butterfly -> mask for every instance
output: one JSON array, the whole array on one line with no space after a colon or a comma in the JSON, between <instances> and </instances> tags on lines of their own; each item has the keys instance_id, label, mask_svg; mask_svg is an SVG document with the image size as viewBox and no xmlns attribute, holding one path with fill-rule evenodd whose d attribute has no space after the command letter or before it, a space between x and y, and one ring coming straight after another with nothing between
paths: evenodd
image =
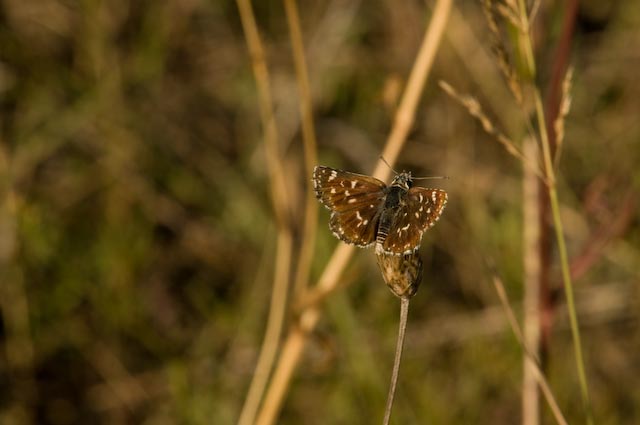
<instances>
[{"instance_id":1,"label":"butterfly","mask_svg":"<svg viewBox=\"0 0 640 425\"><path fill-rule=\"evenodd\" d=\"M329 226L335 236L344 242L361 247L369 247L376 244L376 254L409 255L419 248L423 233L438 221L447 202L447 194L444 190L419 187L412 187L412 177L410 171L397 174L389 186L374 177L344 171L322 166L315 166L312 178L316 196L322 204L331 211Z\"/></svg>"}]
</instances>

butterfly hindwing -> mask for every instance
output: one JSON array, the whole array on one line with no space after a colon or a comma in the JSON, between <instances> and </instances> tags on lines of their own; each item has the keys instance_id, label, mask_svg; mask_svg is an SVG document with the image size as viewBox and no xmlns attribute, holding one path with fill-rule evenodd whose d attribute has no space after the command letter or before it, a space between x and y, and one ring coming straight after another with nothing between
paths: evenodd
<instances>
[{"instance_id":1,"label":"butterfly hindwing","mask_svg":"<svg viewBox=\"0 0 640 425\"><path fill-rule=\"evenodd\" d=\"M391 225L387 236L382 245L383 251L395 255L407 254L412 252L419 248L424 231L433 226L438 221L447 202L447 195L445 191L437 189L430 189L419 187L412 187L406 193L400 207L397 212Z\"/></svg>"}]
</instances>

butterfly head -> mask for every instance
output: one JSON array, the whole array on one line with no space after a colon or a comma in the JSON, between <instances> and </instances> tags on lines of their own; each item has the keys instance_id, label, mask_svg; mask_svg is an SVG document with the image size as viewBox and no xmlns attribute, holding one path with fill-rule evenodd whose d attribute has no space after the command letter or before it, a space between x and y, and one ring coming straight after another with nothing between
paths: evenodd
<instances>
[{"instance_id":1,"label":"butterfly head","mask_svg":"<svg viewBox=\"0 0 640 425\"><path fill-rule=\"evenodd\" d=\"M393 180L390 186L394 186L399 187L405 190L409 190L409 189L412 185L412 179L411 172L404 172L403 170L403 172L396 175Z\"/></svg>"}]
</instances>

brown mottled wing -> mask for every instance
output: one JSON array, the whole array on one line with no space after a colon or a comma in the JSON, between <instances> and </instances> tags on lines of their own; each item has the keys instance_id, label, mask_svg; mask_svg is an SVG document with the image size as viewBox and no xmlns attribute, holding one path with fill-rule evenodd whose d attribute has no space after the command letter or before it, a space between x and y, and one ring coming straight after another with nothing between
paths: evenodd
<instances>
[{"instance_id":1,"label":"brown mottled wing","mask_svg":"<svg viewBox=\"0 0 640 425\"><path fill-rule=\"evenodd\" d=\"M382 247L384 252L396 255L409 254L419 248L423 233L438 221L447 202L447 193L443 190L418 187L411 187L406 195L404 203L398 211L390 227L388 235L385 240Z\"/></svg>"},{"instance_id":2,"label":"brown mottled wing","mask_svg":"<svg viewBox=\"0 0 640 425\"><path fill-rule=\"evenodd\" d=\"M373 177L357 174L322 166L318 166L314 168L313 180L316 196L322 204L331 211L330 227L334 235L342 241L362 247L370 246L375 240L378 221L386 194L386 185L381 181Z\"/></svg>"}]
</instances>

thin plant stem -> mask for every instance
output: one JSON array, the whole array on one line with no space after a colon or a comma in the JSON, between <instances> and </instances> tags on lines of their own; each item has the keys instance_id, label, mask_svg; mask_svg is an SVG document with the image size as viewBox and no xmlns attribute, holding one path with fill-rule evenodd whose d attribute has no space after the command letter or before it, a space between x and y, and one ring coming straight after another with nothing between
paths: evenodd
<instances>
[{"instance_id":1,"label":"thin plant stem","mask_svg":"<svg viewBox=\"0 0 640 425\"><path fill-rule=\"evenodd\" d=\"M577 316L574 299L573 288L566 246L560 213L556 187L552 186L548 187L556 236L560 258L565 294L572 332L576 363L581 390L582 399L586 410L587 420L587 424L593 424L588 386L584 364L579 326ZM549 157L544 159L547 167L552 167ZM552 175L548 176L553 179Z\"/></svg>"},{"instance_id":2,"label":"thin plant stem","mask_svg":"<svg viewBox=\"0 0 640 425\"><path fill-rule=\"evenodd\" d=\"M452 0L438 0L434 10L430 24L426 31L398 110L395 117L394 124L382 154L390 164L394 163L398 156L413 122L417 105L433 63L437 50L443 35L451 8ZM311 304L302 310L286 338L262 406L257 418L256 425L270 425L275 423L295 369L300 359L309 334L315 327L321 315L320 304ZM339 279L355 249L352 245L340 244L333 253L316 286L312 291L318 290L323 293L330 292L338 286ZM389 168L380 160L373 174L376 178L385 179L389 175Z\"/></svg>"},{"instance_id":3,"label":"thin plant stem","mask_svg":"<svg viewBox=\"0 0 640 425\"><path fill-rule=\"evenodd\" d=\"M540 346L540 283L541 273L540 240L540 224L538 217L540 203L539 192L539 181L535 174L527 167L523 165L523 220L526 224L523 228L523 284L524 288L523 305L523 324L524 342L536 359L539 358ZM535 366L527 355L523 355L522 401L522 425L538 425L540 421L540 395L534 370ZM538 149L535 139L527 136L523 142L524 156L538 160Z\"/></svg>"},{"instance_id":4,"label":"thin plant stem","mask_svg":"<svg viewBox=\"0 0 640 425\"><path fill-rule=\"evenodd\" d=\"M518 323L505 291L504 286L500 278L494 274L493 283L504 309L509 323L516 338L523 349L525 355L528 360L534 375L556 420L559 425L568 425L567 421L562 413L546 379L539 366L538 360L526 344L522 331Z\"/></svg>"},{"instance_id":5,"label":"thin plant stem","mask_svg":"<svg viewBox=\"0 0 640 425\"><path fill-rule=\"evenodd\" d=\"M582 399L586 412L586 421L589 425L593 424L588 386L584 364L579 327L574 299L573 289L567 252L557 193L556 181L542 100L539 89L534 86L533 92L537 123L542 147L545 172L547 177L549 198L551 206L555 232L557 241L565 293L570 320L575 357ZM530 75L534 78L536 73L536 67L531 38L529 32L529 23L524 0L519 0L520 13L523 26L527 31L522 34L521 43Z\"/></svg>"},{"instance_id":6,"label":"thin plant stem","mask_svg":"<svg viewBox=\"0 0 640 425\"><path fill-rule=\"evenodd\" d=\"M433 10L432 18L425 34L401 101L395 116L393 127L381 156L393 165L397 159L408 133L415 118L415 110L422 94L428 75L441 42L452 7L452 0L438 0ZM382 179L388 177L390 170L383 161L379 161L372 176Z\"/></svg>"},{"instance_id":7,"label":"thin plant stem","mask_svg":"<svg viewBox=\"0 0 640 425\"><path fill-rule=\"evenodd\" d=\"M409 303L410 299L406 297L401 298L400 315L398 335L391 380L385 409L385 413L383 421L383 425L388 425L390 420L391 414L398 378L401 359L403 349L408 317Z\"/></svg>"},{"instance_id":8,"label":"thin plant stem","mask_svg":"<svg viewBox=\"0 0 640 425\"><path fill-rule=\"evenodd\" d=\"M284 4L288 23L300 100L300 107L303 147L304 147L306 187L305 208L302 243L296 269L293 288L296 295L302 294L307 289L312 259L314 254L317 225L318 209L311 179L314 167L317 163L317 146L313 116L312 96L310 86L299 15L296 0L284 0Z\"/></svg>"},{"instance_id":9,"label":"thin plant stem","mask_svg":"<svg viewBox=\"0 0 640 425\"><path fill-rule=\"evenodd\" d=\"M253 424L261 400L265 390L276 356L282 332L286 307L286 294L290 262L292 245L292 239L289 232L279 232L276 250L276 267L274 271L274 286L272 293L268 318L263 341L253 377L241 413L238 424Z\"/></svg>"},{"instance_id":10,"label":"thin plant stem","mask_svg":"<svg viewBox=\"0 0 640 425\"><path fill-rule=\"evenodd\" d=\"M267 425L275 423L277 415L285 396L295 368L299 362L309 334L313 331L321 315L320 306L316 304L308 307L303 310L289 332L284 343L260 412L256 420L256 425ZM335 286L355 249L353 245L340 244L335 250L320 279L318 285L329 286Z\"/></svg>"},{"instance_id":11,"label":"thin plant stem","mask_svg":"<svg viewBox=\"0 0 640 425\"><path fill-rule=\"evenodd\" d=\"M278 144L278 135L269 80L269 74L265 59L265 54L255 20L250 0L236 0L250 56L257 89L261 120L263 127L266 162L269 172L271 193L278 232L276 247L273 283L268 317L263 341L253 377L239 419L239 424L248 425L253 423L265 388L276 357L284 323L289 286L291 257L293 248L293 238L287 217L289 211L287 193L284 176L284 170Z\"/></svg>"}]
</instances>

